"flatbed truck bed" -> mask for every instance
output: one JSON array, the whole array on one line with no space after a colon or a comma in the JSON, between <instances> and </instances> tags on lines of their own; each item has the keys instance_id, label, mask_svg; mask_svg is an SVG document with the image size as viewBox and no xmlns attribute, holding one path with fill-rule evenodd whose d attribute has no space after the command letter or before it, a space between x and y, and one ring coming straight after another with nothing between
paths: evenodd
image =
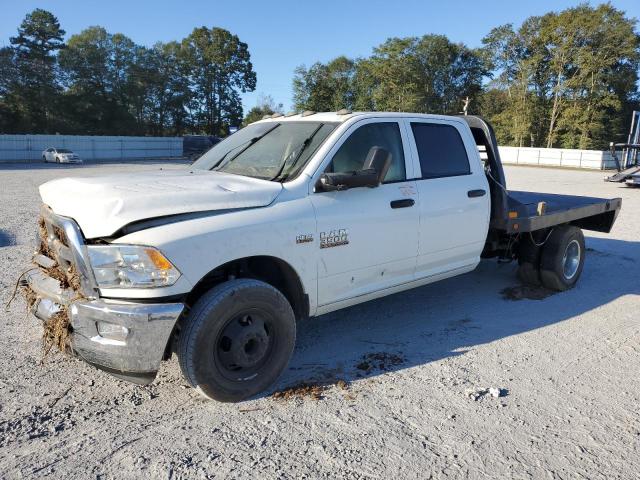
<instances>
[{"instance_id":1,"label":"flatbed truck bed","mask_svg":"<svg viewBox=\"0 0 640 480\"><path fill-rule=\"evenodd\" d=\"M511 235L522 232L532 232L564 224L574 225L584 229L609 233L621 206L621 198L606 199L602 198L521 191L508 191L509 209L506 216L492 219L491 226Z\"/></svg>"}]
</instances>

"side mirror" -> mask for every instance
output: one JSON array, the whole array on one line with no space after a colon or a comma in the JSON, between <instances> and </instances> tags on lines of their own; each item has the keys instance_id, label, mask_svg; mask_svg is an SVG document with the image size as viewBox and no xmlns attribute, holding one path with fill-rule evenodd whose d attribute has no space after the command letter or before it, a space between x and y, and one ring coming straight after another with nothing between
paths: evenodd
<instances>
[{"instance_id":1,"label":"side mirror","mask_svg":"<svg viewBox=\"0 0 640 480\"><path fill-rule=\"evenodd\" d=\"M321 175L315 189L322 191L328 191L345 190L350 188L365 187L375 188L379 186L385 177L390 167L392 159L391 153L382 147L372 147L369 151L361 169L356 171L340 173L325 173Z\"/></svg>"}]
</instances>

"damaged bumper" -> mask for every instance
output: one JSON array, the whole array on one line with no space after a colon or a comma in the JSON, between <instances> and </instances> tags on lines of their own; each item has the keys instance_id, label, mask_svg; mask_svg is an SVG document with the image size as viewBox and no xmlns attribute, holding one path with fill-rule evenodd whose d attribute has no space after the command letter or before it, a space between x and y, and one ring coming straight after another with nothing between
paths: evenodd
<instances>
[{"instance_id":1,"label":"damaged bumper","mask_svg":"<svg viewBox=\"0 0 640 480\"><path fill-rule=\"evenodd\" d=\"M34 315L45 322L64 309L68 312L71 329L71 348L74 354L91 364L123 379L143 384L150 383L155 377L174 326L184 308L183 303L161 303L157 304L114 302L103 299L78 299L73 290L63 289L57 280L48 276L41 269L34 269L25 274L25 281L36 296L32 309Z\"/></svg>"}]
</instances>

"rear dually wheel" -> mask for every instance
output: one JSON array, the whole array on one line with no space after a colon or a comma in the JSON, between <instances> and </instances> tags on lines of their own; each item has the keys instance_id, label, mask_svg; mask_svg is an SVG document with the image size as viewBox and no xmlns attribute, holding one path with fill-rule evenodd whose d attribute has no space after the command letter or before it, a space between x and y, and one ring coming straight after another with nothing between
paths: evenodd
<instances>
[{"instance_id":1,"label":"rear dually wheel","mask_svg":"<svg viewBox=\"0 0 640 480\"><path fill-rule=\"evenodd\" d=\"M540 268L540 276L543 286L554 290L564 291L574 287L580 276L584 267L585 251L584 235L578 227L567 225L553 229L542 249Z\"/></svg>"}]
</instances>

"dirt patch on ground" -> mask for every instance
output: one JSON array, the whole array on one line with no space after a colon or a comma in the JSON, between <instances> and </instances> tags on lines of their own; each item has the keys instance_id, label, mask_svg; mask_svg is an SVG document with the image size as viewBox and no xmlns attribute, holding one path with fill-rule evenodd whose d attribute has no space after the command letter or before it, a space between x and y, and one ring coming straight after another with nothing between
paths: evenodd
<instances>
[{"instance_id":1,"label":"dirt patch on ground","mask_svg":"<svg viewBox=\"0 0 640 480\"><path fill-rule=\"evenodd\" d=\"M280 391L274 392L271 397L275 400L286 401L294 399L305 399L307 398L315 400L322 400L324 391L329 387L324 385L314 384L305 384L307 383L293 386Z\"/></svg>"},{"instance_id":2,"label":"dirt patch on ground","mask_svg":"<svg viewBox=\"0 0 640 480\"><path fill-rule=\"evenodd\" d=\"M507 287L500 292L504 300L518 301L524 299L535 300L542 300L559 292L540 286L522 285Z\"/></svg>"},{"instance_id":3,"label":"dirt patch on ground","mask_svg":"<svg viewBox=\"0 0 640 480\"><path fill-rule=\"evenodd\" d=\"M364 355L361 360L356 366L356 369L369 373L375 370L384 371L388 371L393 367L405 363L406 359L400 354L394 354L386 352L377 352Z\"/></svg>"},{"instance_id":4,"label":"dirt patch on ground","mask_svg":"<svg viewBox=\"0 0 640 480\"><path fill-rule=\"evenodd\" d=\"M316 383L306 382L295 385L273 393L271 397L275 400L281 401L285 401L297 399L302 399L323 400L325 392L334 386L342 390L349 390L349 385L345 380L339 379L333 382L321 383Z\"/></svg>"}]
</instances>

